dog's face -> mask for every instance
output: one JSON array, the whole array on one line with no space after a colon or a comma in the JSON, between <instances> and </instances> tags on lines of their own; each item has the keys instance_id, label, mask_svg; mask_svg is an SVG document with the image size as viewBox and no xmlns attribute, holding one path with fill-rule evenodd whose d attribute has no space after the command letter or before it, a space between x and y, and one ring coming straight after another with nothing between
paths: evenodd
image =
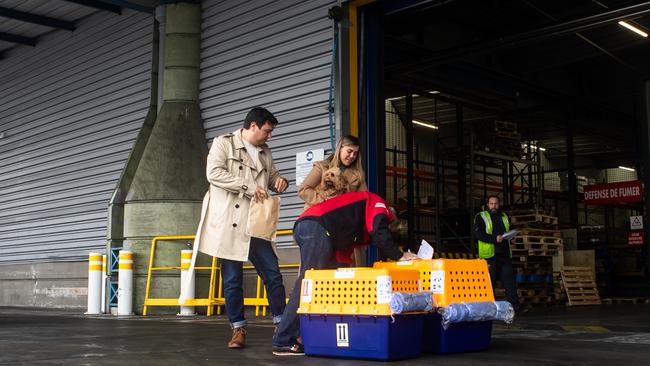
<instances>
[{"instance_id":1,"label":"dog's face","mask_svg":"<svg viewBox=\"0 0 650 366\"><path fill-rule=\"evenodd\" d=\"M321 183L317 189L320 195L327 199L347 192L347 181L338 167L334 167L327 170L324 174Z\"/></svg>"},{"instance_id":2,"label":"dog's face","mask_svg":"<svg viewBox=\"0 0 650 366\"><path fill-rule=\"evenodd\" d=\"M332 188L338 191L344 188L344 178L342 177L342 173L340 169L335 167L336 168L331 168L326 171L323 178L323 183L326 188Z\"/></svg>"}]
</instances>

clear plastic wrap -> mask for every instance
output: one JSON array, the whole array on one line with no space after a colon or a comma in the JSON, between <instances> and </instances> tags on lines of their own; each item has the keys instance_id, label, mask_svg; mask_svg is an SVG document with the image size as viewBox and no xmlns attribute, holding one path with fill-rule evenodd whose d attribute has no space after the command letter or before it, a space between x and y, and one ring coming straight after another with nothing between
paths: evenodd
<instances>
[{"instance_id":1,"label":"clear plastic wrap","mask_svg":"<svg viewBox=\"0 0 650 366\"><path fill-rule=\"evenodd\" d=\"M392 313L397 314L408 312L420 312L424 311L426 312L434 310L433 296L431 292L417 292L411 293L397 292L393 292L389 303Z\"/></svg>"},{"instance_id":2,"label":"clear plastic wrap","mask_svg":"<svg viewBox=\"0 0 650 366\"><path fill-rule=\"evenodd\" d=\"M453 303L446 307L437 309L437 312L441 315L443 328L447 329L451 323L467 322L472 322L492 320L498 320L510 324L514 318L514 310L511 304L506 301Z\"/></svg>"}]
</instances>

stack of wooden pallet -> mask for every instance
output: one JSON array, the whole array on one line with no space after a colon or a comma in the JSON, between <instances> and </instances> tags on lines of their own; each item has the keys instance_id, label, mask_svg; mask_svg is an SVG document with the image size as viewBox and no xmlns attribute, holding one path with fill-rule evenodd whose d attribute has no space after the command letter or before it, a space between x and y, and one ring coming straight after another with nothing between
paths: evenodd
<instances>
[{"instance_id":1,"label":"stack of wooden pallet","mask_svg":"<svg viewBox=\"0 0 650 366\"><path fill-rule=\"evenodd\" d=\"M561 297L553 273L553 257L562 250L563 244L562 232L557 229L557 218L552 216L546 211L534 209L527 210L511 210L509 214L511 226L520 230L519 234L510 241L513 258L513 263L516 279L518 295L521 303L531 306L547 307L557 304Z\"/></svg>"},{"instance_id":2,"label":"stack of wooden pallet","mask_svg":"<svg viewBox=\"0 0 650 366\"><path fill-rule=\"evenodd\" d=\"M492 129L486 128L483 130L477 130L476 133L477 139L476 143L479 149L484 151L517 158L522 158L523 154L523 150L521 144L521 134L517 131L517 127L516 123L504 121L495 120Z\"/></svg>"},{"instance_id":3,"label":"stack of wooden pallet","mask_svg":"<svg viewBox=\"0 0 650 366\"><path fill-rule=\"evenodd\" d=\"M565 290L562 279L561 274L561 272L553 272L553 280L554 296L556 300L557 304L566 304L567 300L566 290Z\"/></svg>"},{"instance_id":4,"label":"stack of wooden pallet","mask_svg":"<svg viewBox=\"0 0 650 366\"><path fill-rule=\"evenodd\" d=\"M562 249L563 241L561 230L549 230L533 228L522 228L518 236L514 237L510 242L513 255L530 256L553 256L558 254L558 251Z\"/></svg>"},{"instance_id":5,"label":"stack of wooden pallet","mask_svg":"<svg viewBox=\"0 0 650 366\"><path fill-rule=\"evenodd\" d=\"M592 269L585 267L571 267L565 266L561 272L563 285L566 291L568 303L566 304L570 306L581 305L600 305L601 301L595 281L595 277Z\"/></svg>"}]
</instances>

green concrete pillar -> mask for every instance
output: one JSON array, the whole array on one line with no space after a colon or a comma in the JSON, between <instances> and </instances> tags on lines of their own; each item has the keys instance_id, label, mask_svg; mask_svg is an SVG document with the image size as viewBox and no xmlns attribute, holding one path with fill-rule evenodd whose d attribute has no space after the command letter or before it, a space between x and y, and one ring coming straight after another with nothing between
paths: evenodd
<instances>
[{"instance_id":1,"label":"green concrete pillar","mask_svg":"<svg viewBox=\"0 0 650 366\"><path fill-rule=\"evenodd\" d=\"M180 3L167 6L166 13L165 66L163 101L187 101L198 102L199 92L200 41L201 23L201 14L199 4Z\"/></svg>"},{"instance_id":2,"label":"green concrete pillar","mask_svg":"<svg viewBox=\"0 0 650 366\"><path fill-rule=\"evenodd\" d=\"M147 269L152 238L157 236L194 235L198 225L202 199L208 187L205 175L205 163L207 148L198 102L199 90L199 65L201 8L199 4L178 3L166 6L165 64L163 82L163 103L127 194L124 212L124 247L135 252L134 281L134 311L140 315L143 306ZM178 270L155 276L150 292L153 297L175 298L179 295L180 278ZM180 250L188 248L187 241L161 243L155 257L155 266L180 265ZM176 313L179 308L151 308L151 313ZM201 281L197 281L197 295L201 294L199 287L204 287Z\"/></svg>"}]
</instances>

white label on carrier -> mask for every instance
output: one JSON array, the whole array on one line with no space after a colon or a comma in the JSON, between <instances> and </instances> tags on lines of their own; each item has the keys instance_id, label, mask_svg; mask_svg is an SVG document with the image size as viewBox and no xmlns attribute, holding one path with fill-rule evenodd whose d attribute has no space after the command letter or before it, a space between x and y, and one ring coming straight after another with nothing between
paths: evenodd
<instances>
[{"instance_id":1,"label":"white label on carrier","mask_svg":"<svg viewBox=\"0 0 650 366\"><path fill-rule=\"evenodd\" d=\"M444 288L445 282L445 270L436 270L431 272L430 281L430 290L435 294L444 294L445 290Z\"/></svg>"},{"instance_id":2,"label":"white label on carrier","mask_svg":"<svg viewBox=\"0 0 650 366\"><path fill-rule=\"evenodd\" d=\"M396 262L396 265L399 266L405 266L410 265L408 266L412 265L413 262L411 261L400 261Z\"/></svg>"},{"instance_id":3,"label":"white label on carrier","mask_svg":"<svg viewBox=\"0 0 650 366\"><path fill-rule=\"evenodd\" d=\"M336 331L337 343L337 347L349 347L349 341L348 324L346 323L336 323Z\"/></svg>"},{"instance_id":4,"label":"white label on carrier","mask_svg":"<svg viewBox=\"0 0 650 366\"><path fill-rule=\"evenodd\" d=\"M352 269L337 269L334 273L334 278L339 279L351 279L355 277L355 271Z\"/></svg>"},{"instance_id":5,"label":"white label on carrier","mask_svg":"<svg viewBox=\"0 0 650 366\"><path fill-rule=\"evenodd\" d=\"M377 276L377 304L386 304L390 303L392 292L392 281L391 276Z\"/></svg>"},{"instance_id":6,"label":"white label on carrier","mask_svg":"<svg viewBox=\"0 0 650 366\"><path fill-rule=\"evenodd\" d=\"M300 302L303 303L311 303L312 299L313 285L313 280L311 279L304 279L302 280L301 291L301 298Z\"/></svg>"}]
</instances>

